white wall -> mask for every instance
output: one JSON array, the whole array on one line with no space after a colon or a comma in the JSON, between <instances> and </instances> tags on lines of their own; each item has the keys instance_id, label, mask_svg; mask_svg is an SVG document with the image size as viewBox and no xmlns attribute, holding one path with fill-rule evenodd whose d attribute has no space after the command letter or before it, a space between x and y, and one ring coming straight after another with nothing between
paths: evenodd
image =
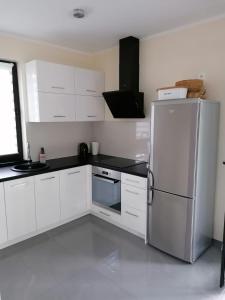
<instances>
[{"instance_id":1,"label":"white wall","mask_svg":"<svg viewBox=\"0 0 225 300\"><path fill-rule=\"evenodd\" d=\"M219 145L217 175L217 184L215 206L215 224L214 237L220 241L222 237L223 221L225 209L225 166L222 165L222 161L225 160L225 41L224 37L225 19L222 19L172 32L156 37L150 39L142 40L140 44L140 90L145 93L145 100L147 116L149 118L149 109L151 101L156 98L156 89L160 87L172 85L178 80L196 78L203 72L207 75L205 82L207 90L208 98L220 101L221 105L221 114L219 126ZM127 122L121 122L116 125L102 124L95 124L95 130L96 136L101 142L101 147L105 152L110 154L113 150L117 149L117 155L122 156L126 153L127 157L135 158L140 151L140 144L135 142L130 141L131 137L135 138L137 130L137 122L133 120L133 125L127 126ZM95 59L95 63L96 67L106 72L106 90L118 89L118 48L114 48L96 54ZM143 153L146 154L147 145L147 141L142 140ZM113 144L111 149L109 146L109 136L112 137ZM107 110L107 119L112 120L111 114ZM96 134L100 131L102 134ZM123 141L123 147L120 145Z\"/></svg>"}]
</instances>

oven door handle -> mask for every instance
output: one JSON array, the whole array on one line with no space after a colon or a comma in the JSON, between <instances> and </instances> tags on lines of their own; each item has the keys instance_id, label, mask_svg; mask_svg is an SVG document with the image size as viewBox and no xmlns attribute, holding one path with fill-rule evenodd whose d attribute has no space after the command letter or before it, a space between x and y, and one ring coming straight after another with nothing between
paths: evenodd
<instances>
[{"instance_id":1,"label":"oven door handle","mask_svg":"<svg viewBox=\"0 0 225 300\"><path fill-rule=\"evenodd\" d=\"M114 184L118 182L120 181L116 179L112 179L104 177L100 175L92 175L95 177L99 180L109 183Z\"/></svg>"}]
</instances>

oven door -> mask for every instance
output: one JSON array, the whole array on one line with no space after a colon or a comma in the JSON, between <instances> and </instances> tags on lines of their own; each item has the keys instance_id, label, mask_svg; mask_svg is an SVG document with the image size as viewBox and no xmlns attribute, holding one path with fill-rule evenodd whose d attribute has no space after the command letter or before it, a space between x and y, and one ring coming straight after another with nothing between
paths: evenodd
<instances>
[{"instance_id":1,"label":"oven door","mask_svg":"<svg viewBox=\"0 0 225 300\"><path fill-rule=\"evenodd\" d=\"M113 210L118 213L121 213L121 181L116 179L108 178L101 175L96 174L92 174L92 202L96 204Z\"/></svg>"}]
</instances>

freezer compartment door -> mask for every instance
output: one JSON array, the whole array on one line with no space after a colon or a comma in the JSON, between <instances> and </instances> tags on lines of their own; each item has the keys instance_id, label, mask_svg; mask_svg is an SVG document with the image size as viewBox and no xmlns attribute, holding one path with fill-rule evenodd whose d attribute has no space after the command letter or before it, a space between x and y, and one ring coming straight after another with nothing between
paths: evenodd
<instances>
[{"instance_id":1,"label":"freezer compartment door","mask_svg":"<svg viewBox=\"0 0 225 300\"><path fill-rule=\"evenodd\" d=\"M149 206L149 235L148 239L150 244L155 247L165 252L183 260L191 261L191 233L190 229L191 223L191 212L190 214L192 199L187 198L174 195L158 191L154 191L154 199L151 206Z\"/></svg>"},{"instance_id":2,"label":"freezer compartment door","mask_svg":"<svg viewBox=\"0 0 225 300\"><path fill-rule=\"evenodd\" d=\"M159 190L164 191L183 196L192 197L194 192L194 178L196 145L196 141L198 125L198 103L180 103L178 102L174 104L155 104L152 106L151 129L151 166L155 179L155 188Z\"/></svg>"}]
</instances>

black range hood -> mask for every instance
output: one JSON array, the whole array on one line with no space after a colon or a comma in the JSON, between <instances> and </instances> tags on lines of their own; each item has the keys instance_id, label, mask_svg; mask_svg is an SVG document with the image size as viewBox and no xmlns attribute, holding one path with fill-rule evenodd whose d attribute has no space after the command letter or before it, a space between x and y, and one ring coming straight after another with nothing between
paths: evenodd
<instances>
[{"instance_id":1,"label":"black range hood","mask_svg":"<svg viewBox=\"0 0 225 300\"><path fill-rule=\"evenodd\" d=\"M144 93L139 92L139 39L129 36L131 37L124 38L119 41L120 45L119 52L119 91L114 91L104 92L103 95L112 114L114 118L144 118Z\"/></svg>"}]
</instances>

